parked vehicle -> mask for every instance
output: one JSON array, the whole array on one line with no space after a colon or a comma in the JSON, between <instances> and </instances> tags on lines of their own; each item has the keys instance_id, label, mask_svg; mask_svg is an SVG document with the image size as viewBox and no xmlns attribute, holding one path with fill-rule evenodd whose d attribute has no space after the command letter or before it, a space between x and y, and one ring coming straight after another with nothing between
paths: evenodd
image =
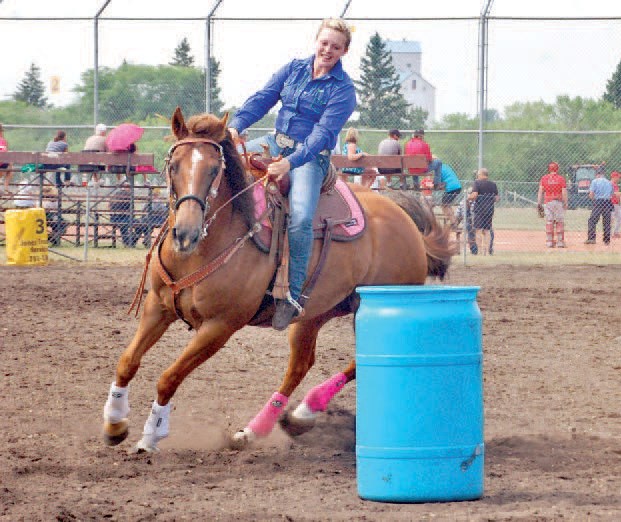
<instances>
[{"instance_id":1,"label":"parked vehicle","mask_svg":"<svg viewBox=\"0 0 621 522\"><path fill-rule=\"evenodd\" d=\"M588 196L590 184L595 177L596 172L605 167L605 161L600 164L585 164L571 165L569 168L569 173L567 181L568 201L568 205L570 209L589 207L591 206L591 201Z\"/></svg>"}]
</instances>

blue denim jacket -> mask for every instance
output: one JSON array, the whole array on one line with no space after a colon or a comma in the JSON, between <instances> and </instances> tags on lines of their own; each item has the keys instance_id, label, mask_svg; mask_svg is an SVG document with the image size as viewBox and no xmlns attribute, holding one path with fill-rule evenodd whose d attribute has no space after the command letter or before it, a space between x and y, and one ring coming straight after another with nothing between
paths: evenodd
<instances>
[{"instance_id":1,"label":"blue denim jacket","mask_svg":"<svg viewBox=\"0 0 621 522\"><path fill-rule=\"evenodd\" d=\"M235 115L229 126L241 132L262 118L279 101L283 102L276 119L276 131L286 134L299 143L295 151L287 157L292 169L301 166L314 158L324 149L330 150L334 148L339 133L356 107L355 89L352 81L343 68L340 60L328 74L316 79L312 78L314 55L306 59L295 59L276 72L264 87L248 99Z\"/></svg>"}]
</instances>

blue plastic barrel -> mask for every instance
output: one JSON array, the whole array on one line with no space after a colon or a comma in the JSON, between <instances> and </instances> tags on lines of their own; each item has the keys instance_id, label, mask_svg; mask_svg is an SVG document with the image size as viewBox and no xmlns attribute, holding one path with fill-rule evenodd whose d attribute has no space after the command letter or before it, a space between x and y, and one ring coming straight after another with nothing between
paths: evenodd
<instances>
[{"instance_id":1,"label":"blue plastic barrel","mask_svg":"<svg viewBox=\"0 0 621 522\"><path fill-rule=\"evenodd\" d=\"M362 499L392 502L420 502L470 500L483 496L484 466L482 359L482 319L476 299L479 287L431 286L386 286L357 288L362 300L356 316L356 355L357 371L356 448L358 493Z\"/></svg>"}]
</instances>

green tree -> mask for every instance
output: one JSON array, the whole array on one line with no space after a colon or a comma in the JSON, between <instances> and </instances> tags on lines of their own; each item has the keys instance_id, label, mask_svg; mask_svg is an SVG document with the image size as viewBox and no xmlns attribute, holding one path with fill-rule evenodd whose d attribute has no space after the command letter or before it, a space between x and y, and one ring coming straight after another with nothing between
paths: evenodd
<instances>
[{"instance_id":1,"label":"green tree","mask_svg":"<svg viewBox=\"0 0 621 522\"><path fill-rule=\"evenodd\" d=\"M418 121L423 113L414 109L408 110L408 105L400 91L399 77L393 64L392 57L377 31L370 39L360 65L361 73L360 80L355 82L358 89L359 101L358 109L360 114L359 124L368 126L383 128L399 128L408 127L411 120Z\"/></svg>"},{"instance_id":2,"label":"green tree","mask_svg":"<svg viewBox=\"0 0 621 522\"><path fill-rule=\"evenodd\" d=\"M138 122L157 114L170 116L178 104L187 115L205 112L205 76L202 70L192 67L184 67L164 65L156 66L123 64L117 69L103 68L99 69L99 111L101 120L111 124L126 121ZM87 114L92 113L94 100L93 69L82 74L82 83L73 90L79 94L79 103Z\"/></svg>"},{"instance_id":3,"label":"green tree","mask_svg":"<svg viewBox=\"0 0 621 522\"><path fill-rule=\"evenodd\" d=\"M12 98L17 101L22 101L33 106L42 108L47 106L47 99L44 95L45 90L44 85L40 77L41 73L40 68L32 62L30 68L26 73L24 77L17 87L17 89Z\"/></svg>"},{"instance_id":4,"label":"green tree","mask_svg":"<svg viewBox=\"0 0 621 522\"><path fill-rule=\"evenodd\" d=\"M218 115L222 113L224 105L220 97L221 95L221 90L219 86L219 76L221 72L220 63L214 58L210 56L210 102L211 112Z\"/></svg>"},{"instance_id":5,"label":"green tree","mask_svg":"<svg viewBox=\"0 0 621 522\"><path fill-rule=\"evenodd\" d=\"M194 57L190 54L191 50L188 40L185 36L174 50L174 55L173 60L168 64L173 66L192 67L194 63Z\"/></svg>"},{"instance_id":6,"label":"green tree","mask_svg":"<svg viewBox=\"0 0 621 522\"><path fill-rule=\"evenodd\" d=\"M606 86L606 90L603 96L604 100L610 103L617 109L621 109L621 62L619 62L615 71L612 76L608 81Z\"/></svg>"}]
</instances>

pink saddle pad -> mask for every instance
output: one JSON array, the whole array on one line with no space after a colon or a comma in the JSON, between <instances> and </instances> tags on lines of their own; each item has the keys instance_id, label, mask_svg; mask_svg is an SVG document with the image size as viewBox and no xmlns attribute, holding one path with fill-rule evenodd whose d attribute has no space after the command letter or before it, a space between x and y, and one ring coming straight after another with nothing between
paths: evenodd
<instances>
[{"instance_id":1,"label":"pink saddle pad","mask_svg":"<svg viewBox=\"0 0 621 522\"><path fill-rule=\"evenodd\" d=\"M362 235L366 228L366 221L363 208L349 187L342 180L337 180L334 189L329 192L321 194L317 209L313 221L313 233L315 240L324 237L325 225L325 220L329 219L340 222L332 228L332 239L336 241L353 241ZM255 235L254 239L260 249L267 252L271 243L272 223L265 218L261 232ZM255 214L256 220L266 209L265 188L261 183L254 186L253 196L255 205Z\"/></svg>"}]
</instances>

